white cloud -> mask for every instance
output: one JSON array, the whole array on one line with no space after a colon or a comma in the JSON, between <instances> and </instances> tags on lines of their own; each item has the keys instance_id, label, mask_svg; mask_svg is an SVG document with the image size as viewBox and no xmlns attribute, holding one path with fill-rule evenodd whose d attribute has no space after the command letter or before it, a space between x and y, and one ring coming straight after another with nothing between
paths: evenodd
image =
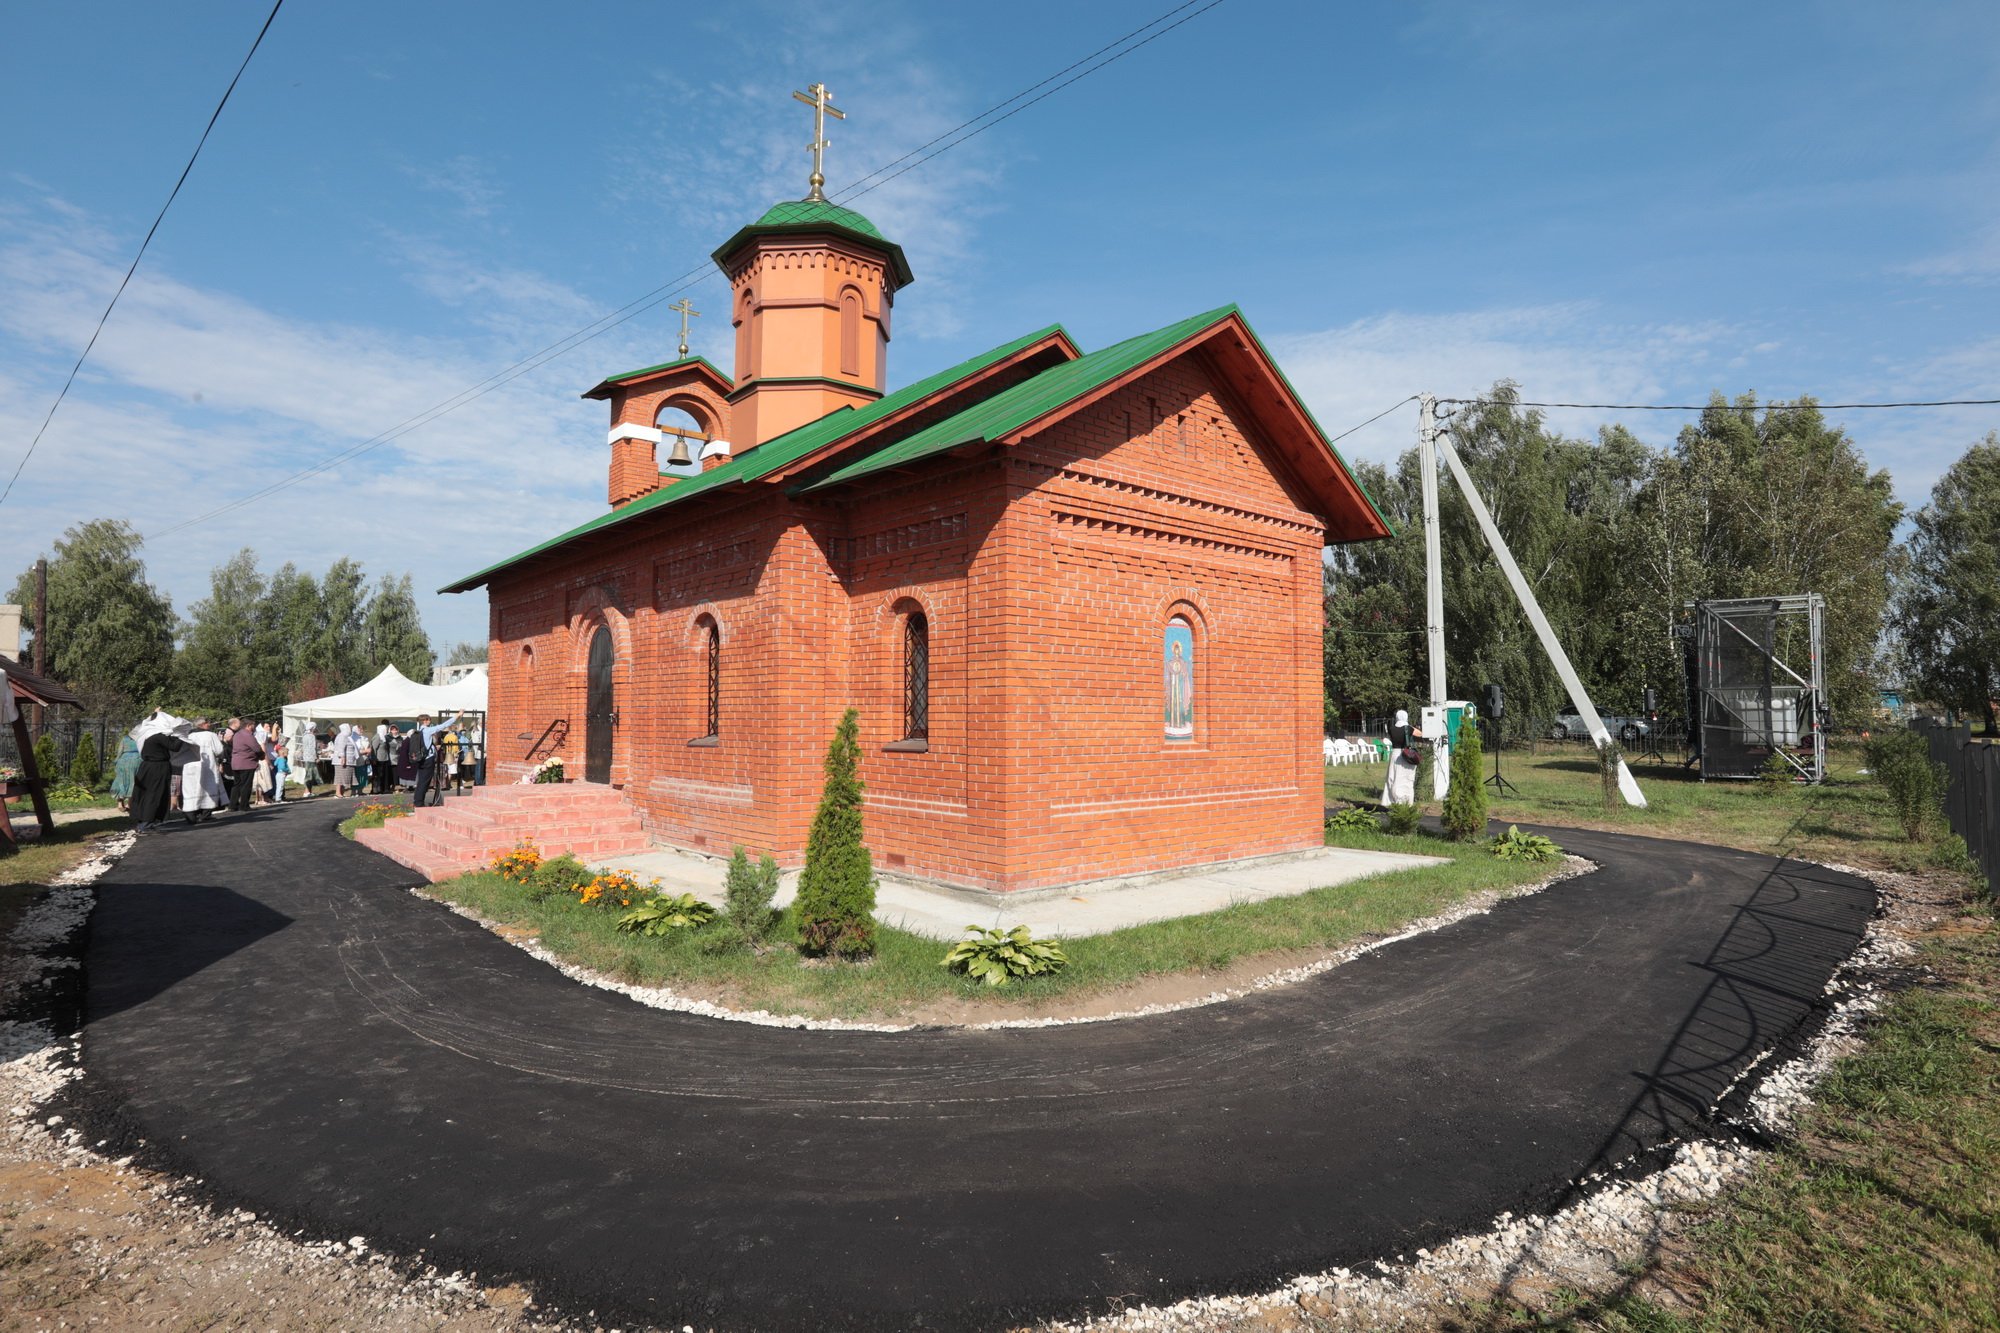
<instances>
[{"instance_id":1,"label":"white cloud","mask_svg":"<svg viewBox=\"0 0 2000 1333\"><path fill-rule=\"evenodd\" d=\"M1989 223L1969 236L1957 247L1926 258L1896 267L1893 271L1908 276L1948 282L1989 283L2000 280L2000 223Z\"/></svg>"},{"instance_id":2,"label":"white cloud","mask_svg":"<svg viewBox=\"0 0 2000 1333\"><path fill-rule=\"evenodd\" d=\"M1382 410L1397 398L1424 390L1451 398L1479 398L1501 379L1515 380L1529 401L1642 403L1662 401L1669 388L1698 379L1735 332L1723 325L1622 326L1606 322L1591 303L1571 303L1432 314L1390 312L1324 331L1272 337L1272 351L1329 434L1338 433ZM1338 445L1347 456L1389 460L1414 443L1414 407L1349 436ZM1589 433L1616 414L1557 410L1548 413L1553 426L1572 433Z\"/></svg>"},{"instance_id":3,"label":"white cloud","mask_svg":"<svg viewBox=\"0 0 2000 1333\"><path fill-rule=\"evenodd\" d=\"M401 169L425 188L448 196L456 201L460 212L470 218L485 219L493 214L502 194L487 164L476 156L463 154L442 163L421 166L407 164Z\"/></svg>"},{"instance_id":4,"label":"white cloud","mask_svg":"<svg viewBox=\"0 0 2000 1333\"><path fill-rule=\"evenodd\" d=\"M920 340L955 336L965 325L962 303L977 227L998 177L1001 145L983 136L850 198L862 177L964 122L984 107L967 104L968 91L923 60L912 31L879 16L861 29L808 12L787 12L783 22L716 34L718 42L743 45L745 66L766 70L810 70L826 82L848 119L828 122L827 195L864 214L890 239L904 246L923 289L923 299L898 312L897 336ZM808 190L812 112L791 98L807 82L774 75L716 78L692 85L664 72L628 91L641 108L636 119L653 128L622 152L612 204L674 220L696 256L781 201L802 198Z\"/></svg>"},{"instance_id":5,"label":"white cloud","mask_svg":"<svg viewBox=\"0 0 2000 1333\"><path fill-rule=\"evenodd\" d=\"M129 288L0 517L0 575L10 579L74 522L101 516L126 518L148 535L239 498L347 449L478 383L524 350L479 328L463 338L428 339L363 325L291 318L234 295L181 283L166 267L149 262ZM208 569L244 545L257 549L267 569L287 560L316 571L343 554L361 560L373 575L410 570L422 592L602 511L605 463L600 406L575 401L576 365L560 360L549 371L508 382L459 410L321 476L146 547L150 574L183 609L205 593ZM0 438L26 446L122 271L110 239L89 221L58 210L14 207L0 219ZM594 315L580 297L528 275L491 274L480 280L462 260L431 256L436 282L483 312L541 306L538 332L549 333L548 307L560 309L559 326ZM485 636L484 598L476 595L424 600L426 625L440 642ZM636 365L649 352L617 330L592 346L611 363Z\"/></svg>"}]
</instances>

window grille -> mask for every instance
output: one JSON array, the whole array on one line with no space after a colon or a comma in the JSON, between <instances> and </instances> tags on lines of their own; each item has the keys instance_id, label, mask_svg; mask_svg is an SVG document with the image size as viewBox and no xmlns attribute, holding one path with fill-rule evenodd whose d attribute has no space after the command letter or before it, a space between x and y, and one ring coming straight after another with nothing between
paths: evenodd
<instances>
[{"instance_id":1,"label":"window grille","mask_svg":"<svg viewBox=\"0 0 2000 1333\"><path fill-rule=\"evenodd\" d=\"M706 721L708 738L719 737L720 701L720 649L719 626L711 619L708 625L707 644Z\"/></svg>"},{"instance_id":2,"label":"window grille","mask_svg":"<svg viewBox=\"0 0 2000 1333\"><path fill-rule=\"evenodd\" d=\"M904 640L905 658L904 667L905 739L928 739L928 675L929 641L927 617L919 610L906 618Z\"/></svg>"}]
</instances>

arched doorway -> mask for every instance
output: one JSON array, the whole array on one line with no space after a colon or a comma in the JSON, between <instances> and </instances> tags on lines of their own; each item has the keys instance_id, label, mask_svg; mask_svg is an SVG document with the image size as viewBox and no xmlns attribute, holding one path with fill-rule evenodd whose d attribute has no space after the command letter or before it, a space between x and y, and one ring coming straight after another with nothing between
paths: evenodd
<instances>
[{"instance_id":1,"label":"arched doorway","mask_svg":"<svg viewBox=\"0 0 2000 1333\"><path fill-rule=\"evenodd\" d=\"M618 719L613 680L615 653L612 635L608 627L600 626L596 629L589 651L587 680L585 781L608 784L610 778L614 729Z\"/></svg>"}]
</instances>

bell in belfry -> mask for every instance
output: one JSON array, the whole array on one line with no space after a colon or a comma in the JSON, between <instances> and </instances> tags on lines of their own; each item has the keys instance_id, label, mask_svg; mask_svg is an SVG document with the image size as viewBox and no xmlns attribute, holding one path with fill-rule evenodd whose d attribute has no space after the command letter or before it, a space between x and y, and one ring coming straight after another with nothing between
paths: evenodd
<instances>
[{"instance_id":1,"label":"bell in belfry","mask_svg":"<svg viewBox=\"0 0 2000 1333\"><path fill-rule=\"evenodd\" d=\"M673 446L669 461L669 465L689 465L692 461L686 435L676 434L673 437Z\"/></svg>"}]
</instances>

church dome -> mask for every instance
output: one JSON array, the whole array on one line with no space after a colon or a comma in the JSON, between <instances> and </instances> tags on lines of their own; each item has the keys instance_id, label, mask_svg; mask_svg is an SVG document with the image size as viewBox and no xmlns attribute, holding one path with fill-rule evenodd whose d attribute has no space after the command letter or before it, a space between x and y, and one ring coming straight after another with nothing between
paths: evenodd
<instances>
[{"instance_id":1,"label":"church dome","mask_svg":"<svg viewBox=\"0 0 2000 1333\"><path fill-rule=\"evenodd\" d=\"M760 227L814 224L838 226L878 241L886 239L872 222L857 212L823 200L795 200L776 203L753 225Z\"/></svg>"},{"instance_id":2,"label":"church dome","mask_svg":"<svg viewBox=\"0 0 2000 1333\"><path fill-rule=\"evenodd\" d=\"M892 289L908 285L914 278L901 246L886 239L874 223L856 211L824 200L785 200L773 205L756 222L746 225L713 253L712 259L727 271L729 258L757 237L828 233L859 241L886 255L893 276Z\"/></svg>"}]
</instances>

